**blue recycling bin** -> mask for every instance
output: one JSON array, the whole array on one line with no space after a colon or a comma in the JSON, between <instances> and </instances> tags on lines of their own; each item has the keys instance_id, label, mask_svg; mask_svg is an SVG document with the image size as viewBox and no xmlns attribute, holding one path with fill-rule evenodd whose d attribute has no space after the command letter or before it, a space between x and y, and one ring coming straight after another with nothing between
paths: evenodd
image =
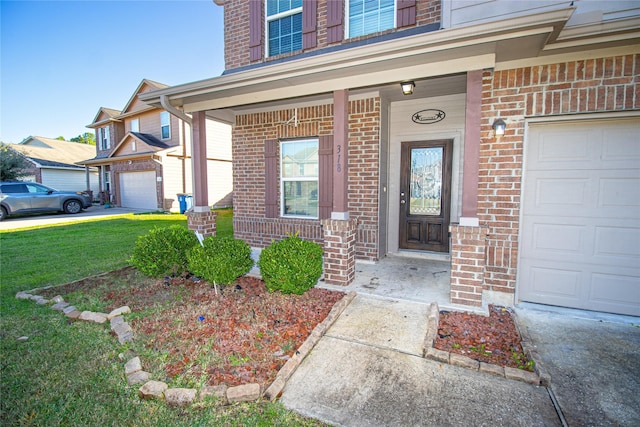
<instances>
[{"instance_id":1,"label":"blue recycling bin","mask_svg":"<svg viewBox=\"0 0 640 427\"><path fill-rule=\"evenodd\" d=\"M179 205L180 213L183 214L193 206L193 196L189 194L177 194Z\"/></svg>"}]
</instances>

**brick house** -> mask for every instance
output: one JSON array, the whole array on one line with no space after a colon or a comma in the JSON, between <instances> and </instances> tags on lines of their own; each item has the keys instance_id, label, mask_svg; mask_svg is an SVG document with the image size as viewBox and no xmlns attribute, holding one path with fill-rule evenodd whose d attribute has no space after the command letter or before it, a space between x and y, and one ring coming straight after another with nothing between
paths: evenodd
<instances>
[{"instance_id":1,"label":"brick house","mask_svg":"<svg viewBox=\"0 0 640 427\"><path fill-rule=\"evenodd\" d=\"M214 0L224 8L226 70L222 76L144 93L140 98L152 105L169 105L192 116L194 152L207 150L205 120L211 118L233 122L234 202L234 233L257 248L294 232L325 245L325 282L344 285L354 279L356 259L374 262L390 254L417 253L451 262L451 302L475 306L488 302L511 303L525 301L635 315L640 315L640 48L640 3L619 1L496 1L383 0L365 3L357 0L262 1ZM215 215L206 209L208 174L195 163L195 210L189 218L191 228L215 232Z\"/></svg>"},{"instance_id":2,"label":"brick house","mask_svg":"<svg viewBox=\"0 0 640 427\"><path fill-rule=\"evenodd\" d=\"M164 109L145 104L137 96L143 93L168 87L162 84L144 78L123 109L119 110L102 107L87 128L95 129L96 135L95 157L80 163L87 166L94 166L100 168L99 187L103 202L108 201L118 206L143 209L175 211L179 210L178 194L192 193L193 185L191 163L190 124L181 118L170 114ZM206 166L215 176L209 185L208 198L214 206L230 206L232 200L231 125L208 119L206 123L208 148L205 157Z\"/></svg>"}]
</instances>

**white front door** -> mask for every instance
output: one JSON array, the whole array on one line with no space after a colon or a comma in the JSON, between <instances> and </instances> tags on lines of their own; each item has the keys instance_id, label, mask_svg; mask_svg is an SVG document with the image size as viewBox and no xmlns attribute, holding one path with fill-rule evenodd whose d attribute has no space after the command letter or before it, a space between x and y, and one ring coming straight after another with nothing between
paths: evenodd
<instances>
[{"instance_id":1,"label":"white front door","mask_svg":"<svg viewBox=\"0 0 640 427\"><path fill-rule=\"evenodd\" d=\"M640 120L636 119L562 122L530 125L525 146L524 184L522 202L521 240L517 289L519 300L562 306L640 316Z\"/></svg>"}]
</instances>

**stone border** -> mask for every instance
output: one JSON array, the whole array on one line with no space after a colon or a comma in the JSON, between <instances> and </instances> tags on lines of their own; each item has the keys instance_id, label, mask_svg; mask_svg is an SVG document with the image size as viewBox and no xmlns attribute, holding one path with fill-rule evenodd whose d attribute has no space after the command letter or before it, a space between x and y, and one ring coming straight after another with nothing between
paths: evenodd
<instances>
[{"instance_id":1,"label":"stone border","mask_svg":"<svg viewBox=\"0 0 640 427\"><path fill-rule=\"evenodd\" d=\"M515 368L501 366L478 361L466 356L441 350L435 348L435 343L437 336L440 312L437 303L431 303L428 312L428 321L426 334L423 349L423 357L432 360L482 372L514 380L522 381L536 386L540 385L547 386L550 384L550 377L546 370L541 370L538 362L539 356L537 352L532 351L531 341L528 335L523 335L521 328L518 327L518 323L514 320L517 330L520 335L523 350L529 359L534 361L534 372L527 371Z\"/></svg>"},{"instance_id":2,"label":"stone border","mask_svg":"<svg viewBox=\"0 0 640 427\"><path fill-rule=\"evenodd\" d=\"M164 399L169 406L189 406L197 400L201 401L210 397L218 399L222 405L237 402L255 401L263 396L273 401L280 395L287 381L321 338L356 296L356 292L349 292L336 302L325 319L315 327L311 334L279 371L270 386L263 393L260 384L253 383L230 387L223 384L215 386L204 386L200 390L183 388L169 388L165 382L151 380L152 374L143 370L140 358L133 353L126 355L121 353L119 357L123 360L130 358L123 366L128 386L143 384L137 392L141 399ZM122 315L132 313L128 305L118 308L107 314L80 310L66 302L60 294L49 300L34 293L56 287L48 286L17 293L15 297L20 300L31 300L40 305L51 305L52 310L60 311L69 319L75 321L84 321L103 324L109 321L111 329L116 335L121 345L134 339L134 332ZM59 285L62 286L87 279L86 278ZM18 337L19 341L26 341L29 337ZM100 277L111 273L107 272L93 277Z\"/></svg>"}]
</instances>

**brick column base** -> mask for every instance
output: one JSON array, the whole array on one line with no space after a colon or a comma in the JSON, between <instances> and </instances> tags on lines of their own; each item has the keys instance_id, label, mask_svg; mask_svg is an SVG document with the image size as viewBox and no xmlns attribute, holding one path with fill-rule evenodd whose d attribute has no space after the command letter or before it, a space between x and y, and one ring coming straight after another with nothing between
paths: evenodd
<instances>
[{"instance_id":1,"label":"brick column base","mask_svg":"<svg viewBox=\"0 0 640 427\"><path fill-rule=\"evenodd\" d=\"M323 227L324 241L324 259L323 263L325 283L329 284L347 286L355 279L355 252L357 229L357 221L353 219L351 220L335 220L327 219L320 221Z\"/></svg>"},{"instance_id":2,"label":"brick column base","mask_svg":"<svg viewBox=\"0 0 640 427\"><path fill-rule=\"evenodd\" d=\"M448 228L451 234L451 262L450 299L451 303L473 306L482 306L482 292L484 288L484 275L486 259L485 250L488 233L488 227L479 227L452 225Z\"/></svg>"},{"instance_id":3,"label":"brick column base","mask_svg":"<svg viewBox=\"0 0 640 427\"><path fill-rule=\"evenodd\" d=\"M193 231L198 232L204 237L212 236L216 234L216 224L217 212L200 212L188 211L186 213L188 221L188 228Z\"/></svg>"}]
</instances>

